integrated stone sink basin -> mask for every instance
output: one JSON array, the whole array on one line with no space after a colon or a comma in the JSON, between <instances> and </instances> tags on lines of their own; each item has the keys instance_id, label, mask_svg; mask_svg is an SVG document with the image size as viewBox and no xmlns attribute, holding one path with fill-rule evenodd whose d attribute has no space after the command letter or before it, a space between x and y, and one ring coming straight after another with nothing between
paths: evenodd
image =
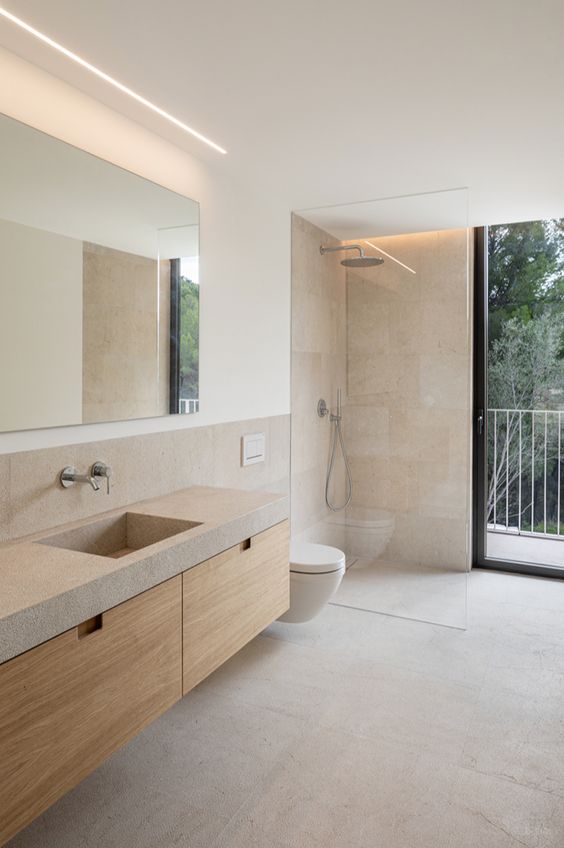
<instances>
[{"instance_id":1,"label":"integrated stone sink basin","mask_svg":"<svg viewBox=\"0 0 564 848\"><path fill-rule=\"evenodd\" d=\"M118 558L199 526L202 522L196 522L127 511L104 519L95 520L79 527L46 537L38 542L40 544L105 557Z\"/></svg>"}]
</instances>

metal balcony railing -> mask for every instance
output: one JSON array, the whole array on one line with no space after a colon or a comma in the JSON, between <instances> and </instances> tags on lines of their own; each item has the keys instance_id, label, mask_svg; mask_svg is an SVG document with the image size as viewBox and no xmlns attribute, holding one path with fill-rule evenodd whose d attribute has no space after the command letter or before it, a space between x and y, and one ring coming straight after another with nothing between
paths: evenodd
<instances>
[{"instance_id":1,"label":"metal balcony railing","mask_svg":"<svg viewBox=\"0 0 564 848\"><path fill-rule=\"evenodd\" d=\"M179 398L179 414L186 414L195 413L199 411L199 399L191 399Z\"/></svg>"},{"instance_id":2,"label":"metal balcony railing","mask_svg":"<svg viewBox=\"0 0 564 848\"><path fill-rule=\"evenodd\" d=\"M563 410L488 409L487 431L488 439L488 531L524 534L564 539L564 519L561 498L562 482Z\"/></svg>"}]
</instances>

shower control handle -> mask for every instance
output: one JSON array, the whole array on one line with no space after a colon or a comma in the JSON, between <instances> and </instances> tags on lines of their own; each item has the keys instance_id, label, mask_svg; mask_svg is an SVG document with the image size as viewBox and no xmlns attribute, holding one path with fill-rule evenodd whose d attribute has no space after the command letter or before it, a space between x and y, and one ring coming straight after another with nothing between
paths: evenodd
<instances>
[{"instance_id":1,"label":"shower control handle","mask_svg":"<svg viewBox=\"0 0 564 848\"><path fill-rule=\"evenodd\" d=\"M326 403L325 399L319 399L317 407L317 414L321 419L329 414L329 410Z\"/></svg>"}]
</instances>

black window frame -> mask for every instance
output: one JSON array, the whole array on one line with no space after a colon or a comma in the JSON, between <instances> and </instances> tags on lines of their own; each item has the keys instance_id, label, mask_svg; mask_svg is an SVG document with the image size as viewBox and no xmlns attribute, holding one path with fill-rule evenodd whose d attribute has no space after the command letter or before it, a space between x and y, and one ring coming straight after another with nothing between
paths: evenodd
<instances>
[{"instance_id":1,"label":"black window frame","mask_svg":"<svg viewBox=\"0 0 564 848\"><path fill-rule=\"evenodd\" d=\"M179 404L180 396L180 322L181 318L180 311L180 259L175 258L170 260L170 344L169 377L169 414L180 414Z\"/></svg>"}]
</instances>

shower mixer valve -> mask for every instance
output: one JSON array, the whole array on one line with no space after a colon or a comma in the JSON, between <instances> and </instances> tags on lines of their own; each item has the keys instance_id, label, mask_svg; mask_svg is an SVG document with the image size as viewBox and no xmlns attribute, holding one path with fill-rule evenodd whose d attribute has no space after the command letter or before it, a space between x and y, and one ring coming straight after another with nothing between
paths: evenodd
<instances>
[{"instance_id":1,"label":"shower mixer valve","mask_svg":"<svg viewBox=\"0 0 564 848\"><path fill-rule=\"evenodd\" d=\"M317 407L317 414L321 419L329 414L329 410L326 403L325 399L319 399Z\"/></svg>"}]
</instances>

